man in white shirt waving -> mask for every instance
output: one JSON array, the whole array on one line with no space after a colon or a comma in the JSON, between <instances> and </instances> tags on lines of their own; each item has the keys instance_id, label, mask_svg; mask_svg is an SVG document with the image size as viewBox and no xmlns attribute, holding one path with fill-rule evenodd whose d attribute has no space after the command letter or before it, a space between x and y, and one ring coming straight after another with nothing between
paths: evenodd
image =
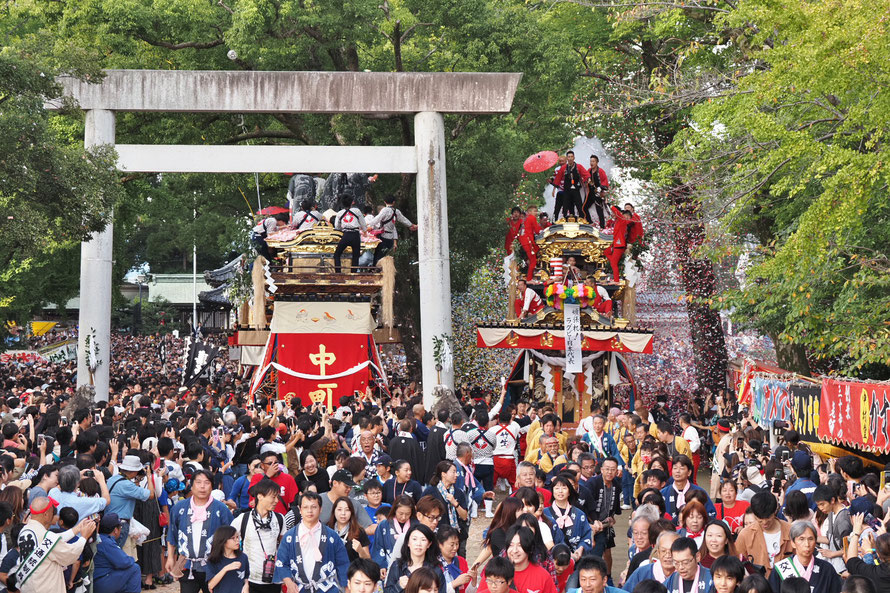
<instances>
[{"instance_id":1,"label":"man in white shirt waving","mask_svg":"<svg viewBox=\"0 0 890 593\"><path fill-rule=\"evenodd\" d=\"M528 287L526 280L520 278L517 282L517 299L515 305L516 314L521 320L528 316L536 314L543 309L544 304L540 296L532 289Z\"/></svg>"}]
</instances>

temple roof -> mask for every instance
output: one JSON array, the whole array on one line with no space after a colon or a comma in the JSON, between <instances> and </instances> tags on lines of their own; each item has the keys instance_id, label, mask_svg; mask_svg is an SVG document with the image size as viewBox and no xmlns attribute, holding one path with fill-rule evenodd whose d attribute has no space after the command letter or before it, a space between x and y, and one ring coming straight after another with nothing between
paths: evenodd
<instances>
[{"instance_id":1,"label":"temple roof","mask_svg":"<svg viewBox=\"0 0 890 593\"><path fill-rule=\"evenodd\" d=\"M220 286L230 281L236 274L240 268L242 263L243 255L239 256L218 269L204 271L204 278L206 283L215 288Z\"/></svg>"}]
</instances>

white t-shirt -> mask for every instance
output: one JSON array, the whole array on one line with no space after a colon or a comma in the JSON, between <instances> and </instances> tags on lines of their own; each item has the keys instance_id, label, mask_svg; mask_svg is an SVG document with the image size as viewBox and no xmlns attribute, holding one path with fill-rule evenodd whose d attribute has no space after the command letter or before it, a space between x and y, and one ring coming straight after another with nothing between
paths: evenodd
<instances>
[{"instance_id":1,"label":"white t-shirt","mask_svg":"<svg viewBox=\"0 0 890 593\"><path fill-rule=\"evenodd\" d=\"M776 558L780 552L781 538L781 530L779 530L774 533L763 532L767 550L770 561L770 569L774 566Z\"/></svg>"},{"instance_id":2,"label":"white t-shirt","mask_svg":"<svg viewBox=\"0 0 890 593\"><path fill-rule=\"evenodd\" d=\"M266 554L273 555L277 552L280 536L284 531L284 520L271 516L270 529L258 530L253 517L254 510L249 512L241 514L233 520L232 525L240 534L243 521L249 521L245 534L245 538L242 542L243 550L248 557L249 569L249 575L248 580L257 584L262 584L262 570Z\"/></svg>"},{"instance_id":3,"label":"white t-shirt","mask_svg":"<svg viewBox=\"0 0 890 593\"><path fill-rule=\"evenodd\" d=\"M688 426L683 432L682 437L686 439L689 444L691 450L694 454L699 451L701 446L701 442L697 430L692 426Z\"/></svg>"}]
</instances>

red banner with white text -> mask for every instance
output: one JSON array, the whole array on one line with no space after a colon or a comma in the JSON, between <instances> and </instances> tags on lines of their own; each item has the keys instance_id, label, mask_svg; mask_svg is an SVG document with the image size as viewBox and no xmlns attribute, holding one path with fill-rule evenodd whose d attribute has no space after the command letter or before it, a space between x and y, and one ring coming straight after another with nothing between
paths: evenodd
<instances>
[{"instance_id":1,"label":"red banner with white text","mask_svg":"<svg viewBox=\"0 0 890 593\"><path fill-rule=\"evenodd\" d=\"M886 384L868 383L823 379L821 396L818 435L822 440L849 445L866 451L879 452L890 452L890 385Z\"/></svg>"},{"instance_id":2,"label":"red banner with white text","mask_svg":"<svg viewBox=\"0 0 890 593\"><path fill-rule=\"evenodd\" d=\"M262 377L272 371L276 372L278 398L287 402L296 397L307 407L315 403L324 403L331 411L338 406L340 397L350 395L357 391L363 392L376 374L375 365L379 368L376 346L371 335L322 333L312 334L272 334L270 336L260 373ZM254 380L254 391L261 377Z\"/></svg>"}]
</instances>

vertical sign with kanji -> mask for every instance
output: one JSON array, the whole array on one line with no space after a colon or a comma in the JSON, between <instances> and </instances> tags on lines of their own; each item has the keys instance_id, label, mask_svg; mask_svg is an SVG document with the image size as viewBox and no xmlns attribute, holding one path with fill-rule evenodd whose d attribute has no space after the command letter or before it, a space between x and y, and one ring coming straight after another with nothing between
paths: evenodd
<instances>
[{"instance_id":1,"label":"vertical sign with kanji","mask_svg":"<svg viewBox=\"0 0 890 593\"><path fill-rule=\"evenodd\" d=\"M564 319L565 341L566 363L565 372L570 373L578 373L582 372L581 326L580 319L580 305L576 304L564 304Z\"/></svg>"}]
</instances>

